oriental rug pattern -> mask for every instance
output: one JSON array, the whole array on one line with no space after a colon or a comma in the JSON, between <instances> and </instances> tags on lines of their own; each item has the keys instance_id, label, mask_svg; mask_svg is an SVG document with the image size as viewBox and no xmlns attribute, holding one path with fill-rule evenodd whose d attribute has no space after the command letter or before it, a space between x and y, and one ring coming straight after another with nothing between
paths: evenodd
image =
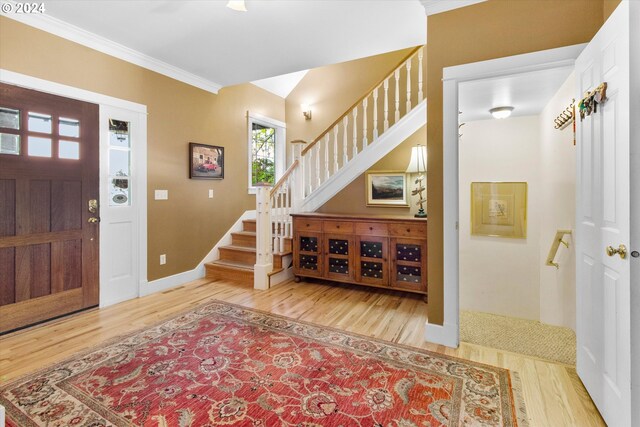
<instances>
[{"instance_id":1,"label":"oriental rug pattern","mask_svg":"<svg viewBox=\"0 0 640 427\"><path fill-rule=\"evenodd\" d=\"M155 326L119 339L0 388L0 403L6 407L10 426L166 426L189 427L212 426L316 427L323 426L411 427L430 426L526 426L526 415L515 385L517 378L507 370L395 344L216 301L192 310Z\"/></svg>"}]
</instances>

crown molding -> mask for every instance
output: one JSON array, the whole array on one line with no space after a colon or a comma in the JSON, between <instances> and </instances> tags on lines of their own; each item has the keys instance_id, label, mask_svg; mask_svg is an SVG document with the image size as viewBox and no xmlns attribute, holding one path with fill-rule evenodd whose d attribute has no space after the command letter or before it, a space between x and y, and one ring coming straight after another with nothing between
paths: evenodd
<instances>
[{"instance_id":1,"label":"crown molding","mask_svg":"<svg viewBox=\"0 0 640 427\"><path fill-rule=\"evenodd\" d=\"M425 10L427 16L441 13L446 12L451 10L468 6L486 1L487 0L420 0Z\"/></svg>"},{"instance_id":2,"label":"crown molding","mask_svg":"<svg viewBox=\"0 0 640 427\"><path fill-rule=\"evenodd\" d=\"M211 81L164 62L93 33L67 23L61 20L45 14L23 14L13 13L9 14L2 12L0 15L74 42L106 54L128 62L215 94L221 89L222 85ZM17 4L12 0L4 0L3 3Z\"/></svg>"}]
</instances>

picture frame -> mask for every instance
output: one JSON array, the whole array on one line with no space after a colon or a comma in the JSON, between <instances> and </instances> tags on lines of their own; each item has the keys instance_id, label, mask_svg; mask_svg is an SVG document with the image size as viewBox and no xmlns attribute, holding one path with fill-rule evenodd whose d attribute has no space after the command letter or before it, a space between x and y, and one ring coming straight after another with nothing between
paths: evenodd
<instances>
[{"instance_id":1,"label":"picture frame","mask_svg":"<svg viewBox=\"0 0 640 427\"><path fill-rule=\"evenodd\" d=\"M189 179L224 179L224 147L201 144L191 142L189 145Z\"/></svg>"},{"instance_id":2,"label":"picture frame","mask_svg":"<svg viewBox=\"0 0 640 427\"><path fill-rule=\"evenodd\" d=\"M471 182L471 235L525 239L527 235L527 182Z\"/></svg>"},{"instance_id":3,"label":"picture frame","mask_svg":"<svg viewBox=\"0 0 640 427\"><path fill-rule=\"evenodd\" d=\"M365 173L366 197L366 206L377 207L409 207L408 198L408 191L407 174L402 171L369 171Z\"/></svg>"}]
</instances>

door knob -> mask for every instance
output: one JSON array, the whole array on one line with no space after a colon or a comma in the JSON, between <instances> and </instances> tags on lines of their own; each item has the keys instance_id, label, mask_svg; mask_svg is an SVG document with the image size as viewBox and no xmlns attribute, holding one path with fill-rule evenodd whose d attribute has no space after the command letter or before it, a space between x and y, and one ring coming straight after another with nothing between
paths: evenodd
<instances>
[{"instance_id":1,"label":"door knob","mask_svg":"<svg viewBox=\"0 0 640 427\"><path fill-rule=\"evenodd\" d=\"M98 223L100 222L100 218L98 217L90 217L88 220L89 223Z\"/></svg>"},{"instance_id":2,"label":"door knob","mask_svg":"<svg viewBox=\"0 0 640 427\"><path fill-rule=\"evenodd\" d=\"M607 246L606 251L607 255L611 257L617 254L619 255L621 259L625 259L627 254L627 249L625 245L621 244L620 244L618 248L614 248L611 246Z\"/></svg>"}]
</instances>

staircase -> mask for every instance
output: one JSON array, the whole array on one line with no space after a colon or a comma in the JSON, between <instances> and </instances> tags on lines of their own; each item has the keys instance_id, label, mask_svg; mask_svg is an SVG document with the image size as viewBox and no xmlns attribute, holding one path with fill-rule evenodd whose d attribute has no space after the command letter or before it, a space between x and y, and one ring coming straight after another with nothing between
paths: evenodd
<instances>
[{"instance_id":1,"label":"staircase","mask_svg":"<svg viewBox=\"0 0 640 427\"><path fill-rule=\"evenodd\" d=\"M413 49L390 73L354 104L328 128L310 143L303 141L291 141L294 160L285 173L273 187L259 187L256 196L256 220L243 220L243 230L232 234L232 244L218 248L221 258L206 265L206 277L215 280L253 281L255 289L267 289L271 286L292 277L292 213L315 211L338 192L368 169L426 123L426 100L423 95L423 62L424 46Z\"/></svg>"},{"instance_id":2,"label":"staircase","mask_svg":"<svg viewBox=\"0 0 640 427\"><path fill-rule=\"evenodd\" d=\"M248 219L242 221L243 230L231 233L232 241L230 245L223 246L219 248L219 254L220 258L211 262L205 264L206 278L213 280L226 280L247 283L253 283L254 279L254 266L256 262L256 219ZM290 266L286 263L292 258L292 238L284 238L282 251L273 252L273 269L269 276L274 276L280 273ZM278 224L274 223L272 227L274 232Z\"/></svg>"}]
</instances>

